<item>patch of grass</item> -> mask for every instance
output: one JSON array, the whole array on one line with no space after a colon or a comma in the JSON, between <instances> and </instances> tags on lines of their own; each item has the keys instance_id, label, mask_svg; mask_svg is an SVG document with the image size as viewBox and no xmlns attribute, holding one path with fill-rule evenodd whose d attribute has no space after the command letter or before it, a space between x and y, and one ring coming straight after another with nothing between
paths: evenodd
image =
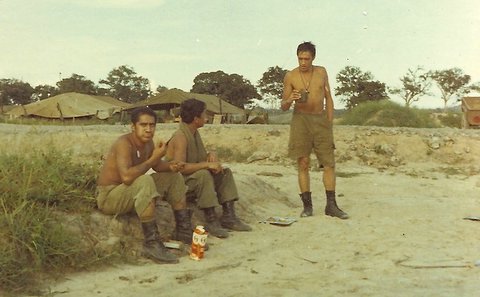
<instances>
[{"instance_id":1,"label":"patch of grass","mask_svg":"<svg viewBox=\"0 0 480 297\"><path fill-rule=\"evenodd\" d=\"M462 169L454 167L444 167L437 170L439 171L445 174L446 174L447 178L448 176L457 175L464 175L467 173Z\"/></svg>"},{"instance_id":2,"label":"patch of grass","mask_svg":"<svg viewBox=\"0 0 480 297\"><path fill-rule=\"evenodd\" d=\"M77 234L65 225L65 213L73 213L80 214L90 212L94 206L94 191L97 169L94 165L72 163L71 154L50 149L46 152L35 151L26 156L0 154L0 288L10 293L21 292L30 292L39 286L39 275L57 275L70 270L75 270L107 260L109 257L83 243L81 234Z\"/></svg>"},{"instance_id":3,"label":"patch of grass","mask_svg":"<svg viewBox=\"0 0 480 297\"><path fill-rule=\"evenodd\" d=\"M461 128L461 123L462 113L460 112L449 112L445 114L440 114L438 115L438 119L440 122L442 126L447 127L457 128Z\"/></svg>"},{"instance_id":4,"label":"patch of grass","mask_svg":"<svg viewBox=\"0 0 480 297\"><path fill-rule=\"evenodd\" d=\"M400 105L389 100L383 100L381 101L374 101L362 103L344 114L340 123L344 125L350 125L394 127L405 127L428 128L432 128L436 127L436 123L432 120L428 111L412 108L408 108Z\"/></svg>"}]
</instances>

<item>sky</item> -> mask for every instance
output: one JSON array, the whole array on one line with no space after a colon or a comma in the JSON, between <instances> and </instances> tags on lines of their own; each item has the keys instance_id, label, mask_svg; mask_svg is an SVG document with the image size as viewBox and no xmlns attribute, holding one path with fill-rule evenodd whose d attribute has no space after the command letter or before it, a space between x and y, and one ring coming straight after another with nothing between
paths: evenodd
<instances>
[{"instance_id":1,"label":"sky","mask_svg":"<svg viewBox=\"0 0 480 297\"><path fill-rule=\"evenodd\" d=\"M196 0L0 0L0 78L16 78L35 86L41 84L55 85L58 81L75 73L95 82L107 77L110 71L122 65L128 65L138 74L149 79L154 89L159 85L190 91L194 78L200 73L220 70L230 74L240 74L255 85L269 67L278 66L289 70L297 67L296 48L302 41L311 41L317 46L317 53L314 64L326 67L332 92L336 85L335 77L345 66L355 66L372 73L375 79L391 87L401 87L400 77L420 65L426 70L441 70L457 67L472 77L472 82L480 82L480 0L320 0L302 1L246 0L240 1ZM435 95L421 98L414 106L433 108L444 106L436 87L431 87ZM343 107L338 97L334 97L336 107ZM402 103L400 98L391 97L395 101Z\"/></svg>"}]
</instances>

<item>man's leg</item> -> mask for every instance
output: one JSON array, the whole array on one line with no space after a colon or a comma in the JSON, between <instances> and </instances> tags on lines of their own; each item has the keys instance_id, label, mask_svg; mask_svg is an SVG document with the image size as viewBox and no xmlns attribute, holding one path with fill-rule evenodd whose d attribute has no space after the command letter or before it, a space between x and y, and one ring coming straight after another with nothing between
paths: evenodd
<instances>
[{"instance_id":1,"label":"man's leg","mask_svg":"<svg viewBox=\"0 0 480 297\"><path fill-rule=\"evenodd\" d=\"M139 176L131 185L122 184L114 188L99 201L99 206L102 211L107 214L123 214L135 210L140 220L144 235L143 254L147 257L159 262L170 263L178 263L177 257L168 251L161 241L155 219L155 200L158 196L153 179L147 175Z\"/></svg>"},{"instance_id":2,"label":"man's leg","mask_svg":"<svg viewBox=\"0 0 480 297\"><path fill-rule=\"evenodd\" d=\"M310 165L310 157L299 157L297 160L298 180L300 191L300 197L302 201L304 209L300 215L302 217L313 216L313 207L311 198L310 183L309 169Z\"/></svg>"},{"instance_id":3,"label":"man's leg","mask_svg":"<svg viewBox=\"0 0 480 297\"><path fill-rule=\"evenodd\" d=\"M208 232L212 235L219 238L227 238L229 235L227 230L222 227L218 219L215 211L215 207L218 206L218 201L217 194L215 191L215 187L214 180L211 174L208 170L200 170L186 177L185 182L188 188L188 196L192 195L196 197L198 207L203 210L206 223L205 226Z\"/></svg>"},{"instance_id":4,"label":"man's leg","mask_svg":"<svg viewBox=\"0 0 480 297\"><path fill-rule=\"evenodd\" d=\"M250 231L252 230L250 226L242 222L237 216L235 212L235 203L239 198L238 192L232 172L228 167L221 172L217 174L213 175L216 194L217 192L218 201L222 206L223 213L220 219L222 227L230 230L237 231Z\"/></svg>"},{"instance_id":5,"label":"man's leg","mask_svg":"<svg viewBox=\"0 0 480 297\"><path fill-rule=\"evenodd\" d=\"M161 197L164 197L167 202L172 206L176 224L174 238L190 245L192 241L192 234L193 230L191 220L192 213L190 209L187 209L186 196L186 187L183 176L180 173L166 172L152 174L157 190Z\"/></svg>"},{"instance_id":6,"label":"man's leg","mask_svg":"<svg viewBox=\"0 0 480 297\"><path fill-rule=\"evenodd\" d=\"M335 188L336 184L335 167L330 167L324 166L323 181L326 193L327 203L325 209L325 214L333 217L337 217L341 219L348 219L348 214L344 212L337 206L336 199Z\"/></svg>"}]
</instances>

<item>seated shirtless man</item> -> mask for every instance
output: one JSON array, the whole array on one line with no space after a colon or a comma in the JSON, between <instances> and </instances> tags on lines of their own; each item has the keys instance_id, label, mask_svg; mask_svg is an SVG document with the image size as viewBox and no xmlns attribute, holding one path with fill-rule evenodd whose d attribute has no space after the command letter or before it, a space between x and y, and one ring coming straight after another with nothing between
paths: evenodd
<instances>
[{"instance_id":1,"label":"seated shirtless man","mask_svg":"<svg viewBox=\"0 0 480 297\"><path fill-rule=\"evenodd\" d=\"M179 162L172 162L168 163L161 160L166 152L166 146L160 141L156 146L153 140L157 117L153 110L147 107L141 107L134 110L131 115L131 126L132 132L119 137L112 146L101 169L97 183L97 206L104 214L115 215L135 211L140 219L144 235L143 255L158 262L173 263L178 263L177 256L167 250L160 238L155 218L155 200L160 197L164 198L173 207L176 223L176 238L186 243L191 243L192 230L191 221L191 212L187 210L185 197L186 189L182 175L177 171L182 169L183 164ZM144 174L151 169L157 172L149 175Z\"/></svg>"}]
</instances>

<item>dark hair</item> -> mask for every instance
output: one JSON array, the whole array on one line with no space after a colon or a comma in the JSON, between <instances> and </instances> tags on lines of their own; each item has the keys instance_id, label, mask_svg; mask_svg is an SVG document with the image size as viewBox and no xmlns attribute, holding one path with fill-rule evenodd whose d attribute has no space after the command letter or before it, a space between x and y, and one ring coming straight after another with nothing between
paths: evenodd
<instances>
[{"instance_id":1,"label":"dark hair","mask_svg":"<svg viewBox=\"0 0 480 297\"><path fill-rule=\"evenodd\" d=\"M144 114L154 117L155 123L157 122L157 116L155 112L150 108L146 106L142 106L134 109L131 114L131 121L134 125L135 124L139 121L140 116Z\"/></svg>"},{"instance_id":2,"label":"dark hair","mask_svg":"<svg viewBox=\"0 0 480 297\"><path fill-rule=\"evenodd\" d=\"M310 42L304 42L299 45L298 44L297 51L297 57L300 52L310 52L314 58L316 54L316 49L314 44Z\"/></svg>"},{"instance_id":3,"label":"dark hair","mask_svg":"<svg viewBox=\"0 0 480 297\"><path fill-rule=\"evenodd\" d=\"M193 122L194 118L197 117L201 117L201 114L205 111L206 107L205 103L199 100L192 98L186 100L182 102L180 109L180 118L181 116L183 122L188 124Z\"/></svg>"}]
</instances>

